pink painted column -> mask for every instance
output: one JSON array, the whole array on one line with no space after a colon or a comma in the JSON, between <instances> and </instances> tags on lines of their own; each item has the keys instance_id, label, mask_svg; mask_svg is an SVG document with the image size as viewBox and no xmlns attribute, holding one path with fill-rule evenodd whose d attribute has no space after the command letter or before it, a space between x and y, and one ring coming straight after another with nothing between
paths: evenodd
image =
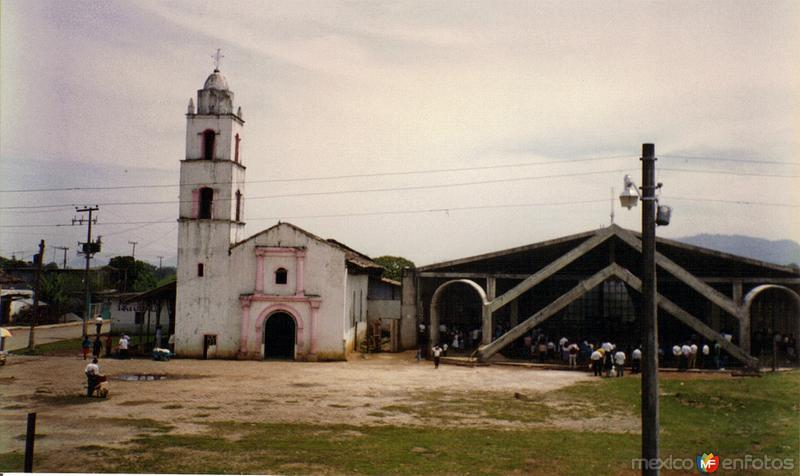
<instances>
[{"instance_id":1,"label":"pink painted column","mask_svg":"<svg viewBox=\"0 0 800 476\"><path fill-rule=\"evenodd\" d=\"M317 322L319 309L320 305L320 301L316 300L310 301L311 311L310 324L309 328L310 332L310 345L309 354L313 357L316 353L317 349Z\"/></svg>"},{"instance_id":2,"label":"pink painted column","mask_svg":"<svg viewBox=\"0 0 800 476\"><path fill-rule=\"evenodd\" d=\"M240 302L242 307L242 313L240 335L240 357L246 357L248 352L248 344L249 324L250 310L251 304L249 296L248 298L240 298Z\"/></svg>"},{"instance_id":3,"label":"pink painted column","mask_svg":"<svg viewBox=\"0 0 800 476\"><path fill-rule=\"evenodd\" d=\"M257 265L256 284L255 288L257 293L263 293L264 285L264 254L257 252Z\"/></svg>"},{"instance_id":4,"label":"pink painted column","mask_svg":"<svg viewBox=\"0 0 800 476\"><path fill-rule=\"evenodd\" d=\"M304 277L304 266L306 253L305 250L297 250L295 254L296 260L296 289L295 296L302 296L305 294Z\"/></svg>"}]
</instances>

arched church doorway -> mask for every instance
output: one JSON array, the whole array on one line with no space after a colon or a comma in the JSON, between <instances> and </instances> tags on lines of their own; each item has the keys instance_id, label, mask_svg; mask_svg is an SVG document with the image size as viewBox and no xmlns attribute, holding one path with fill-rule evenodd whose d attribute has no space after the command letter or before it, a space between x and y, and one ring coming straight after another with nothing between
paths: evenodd
<instances>
[{"instance_id":1,"label":"arched church doorway","mask_svg":"<svg viewBox=\"0 0 800 476\"><path fill-rule=\"evenodd\" d=\"M294 359L295 353L295 345L296 327L294 319L288 314L284 312L278 312L269 316L266 321L264 327L264 359Z\"/></svg>"}]
</instances>

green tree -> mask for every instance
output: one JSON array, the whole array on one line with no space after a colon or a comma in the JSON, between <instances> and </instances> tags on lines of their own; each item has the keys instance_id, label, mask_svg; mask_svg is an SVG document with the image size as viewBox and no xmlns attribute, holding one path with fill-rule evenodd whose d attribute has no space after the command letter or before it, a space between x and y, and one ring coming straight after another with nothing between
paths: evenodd
<instances>
[{"instance_id":1,"label":"green tree","mask_svg":"<svg viewBox=\"0 0 800 476\"><path fill-rule=\"evenodd\" d=\"M130 256L119 256L111 258L105 269L109 272L109 279L110 285L121 292L140 291L144 291L155 287L157 280L155 274L156 269L153 265L139 260L135 260Z\"/></svg>"},{"instance_id":2,"label":"green tree","mask_svg":"<svg viewBox=\"0 0 800 476\"><path fill-rule=\"evenodd\" d=\"M402 270L407 267L408 268L415 269L415 264L406 258L394 256L381 256L372 260L385 268L384 277L395 280L400 281L402 277Z\"/></svg>"}]
</instances>

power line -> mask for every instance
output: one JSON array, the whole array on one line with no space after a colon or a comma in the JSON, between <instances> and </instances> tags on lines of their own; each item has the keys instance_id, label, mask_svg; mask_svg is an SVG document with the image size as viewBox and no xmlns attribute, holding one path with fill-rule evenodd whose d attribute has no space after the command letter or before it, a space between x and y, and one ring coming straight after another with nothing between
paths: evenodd
<instances>
[{"instance_id":1,"label":"power line","mask_svg":"<svg viewBox=\"0 0 800 476\"><path fill-rule=\"evenodd\" d=\"M659 171L685 172L692 173L712 174L723 175L742 176L763 177L786 178L799 178L800 175L771 174L759 173L752 173L714 170L697 170L677 168L659 167Z\"/></svg>"},{"instance_id":2,"label":"power line","mask_svg":"<svg viewBox=\"0 0 800 476\"><path fill-rule=\"evenodd\" d=\"M774 164L787 165L800 166L800 163L789 161L762 160L756 159L740 159L717 157L693 156L666 154L668 155L659 155L658 158L670 158L696 160L717 161L747 163L766 164Z\"/></svg>"},{"instance_id":3,"label":"power line","mask_svg":"<svg viewBox=\"0 0 800 476\"><path fill-rule=\"evenodd\" d=\"M455 207L444 207L425 209L381 211L369 212L310 215L279 215L267 217L251 217L246 221L256 221L286 219L333 218L384 215L390 215L443 212L469 210L512 208L543 206L553 206L576 205L594 203L606 203L607 198L586 200L553 202L525 203L475 206ZM754 206L766 206L792 208L800 208L800 204L796 204L777 202L762 202L739 200L727 200L719 199L665 196L663 200L691 201L695 203L701 203L706 202ZM173 224L175 220L158 221L118 222L98 222L96 226L137 225ZM29 228L58 227L73 226L70 224L54 224L50 225L40 224L33 225L27 224L25 225L0 225L0 228ZM112 234L122 233L117 231ZM105 236L111 236L111 232Z\"/></svg>"},{"instance_id":4,"label":"power line","mask_svg":"<svg viewBox=\"0 0 800 476\"><path fill-rule=\"evenodd\" d=\"M352 189L333 191L324 191L289 193L247 197L247 201L278 198L349 194L358 193L372 193L392 191L404 191L458 187L465 186L505 183L557 178L561 178L626 172L626 168L613 170L582 172L536 176L506 178L432 185L418 185L395 187L388 187L365 189ZM164 201L143 201L111 202L97 203L100 206L160 205L182 203L192 203L192 200L166 200ZM53 207L63 207L63 204L41 205L0 207L0 210L21 209L35 209ZM232 199L216 199L231 201Z\"/></svg>"},{"instance_id":5,"label":"power line","mask_svg":"<svg viewBox=\"0 0 800 476\"><path fill-rule=\"evenodd\" d=\"M309 181L336 180L354 178L371 178L385 176L398 176L417 175L433 173L442 173L523 167L573 163L616 159L623 158L631 158L631 155L616 155L618 156L597 157L531 162L524 162L509 164L501 164L482 166L430 169L410 171L382 172L337 175L288 178L281 178L245 181L244 184L271 183L285 183ZM49 192L62 191L114 190L133 189L164 188L178 188L180 184L173 183L169 184L150 184L111 186L47 188L4 190L0 190L0 193ZM184 185L193 186L206 185L205 183L189 183ZM235 182L215 182L222 185L230 184Z\"/></svg>"}]
</instances>

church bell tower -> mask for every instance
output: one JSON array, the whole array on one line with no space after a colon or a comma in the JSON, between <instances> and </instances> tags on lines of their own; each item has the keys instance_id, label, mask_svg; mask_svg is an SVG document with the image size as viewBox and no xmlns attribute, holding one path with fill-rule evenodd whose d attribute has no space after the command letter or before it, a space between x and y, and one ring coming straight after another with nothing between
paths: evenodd
<instances>
[{"instance_id":1,"label":"church bell tower","mask_svg":"<svg viewBox=\"0 0 800 476\"><path fill-rule=\"evenodd\" d=\"M176 314L180 320L176 324L182 326L215 318L222 310L215 308L226 294L230 269L229 254L232 245L244 239L244 203L245 169L243 162L242 147L244 122L240 108L234 110L234 94L229 88L226 79L219 70L219 54L218 50L214 70L207 78L202 89L197 91L196 103L190 98L186 118L186 152L180 167L177 291ZM195 336L185 342L176 342L176 350L180 347L191 354L196 352L189 350L204 336ZM194 327L183 329L179 333L187 339L199 330Z\"/></svg>"}]
</instances>

